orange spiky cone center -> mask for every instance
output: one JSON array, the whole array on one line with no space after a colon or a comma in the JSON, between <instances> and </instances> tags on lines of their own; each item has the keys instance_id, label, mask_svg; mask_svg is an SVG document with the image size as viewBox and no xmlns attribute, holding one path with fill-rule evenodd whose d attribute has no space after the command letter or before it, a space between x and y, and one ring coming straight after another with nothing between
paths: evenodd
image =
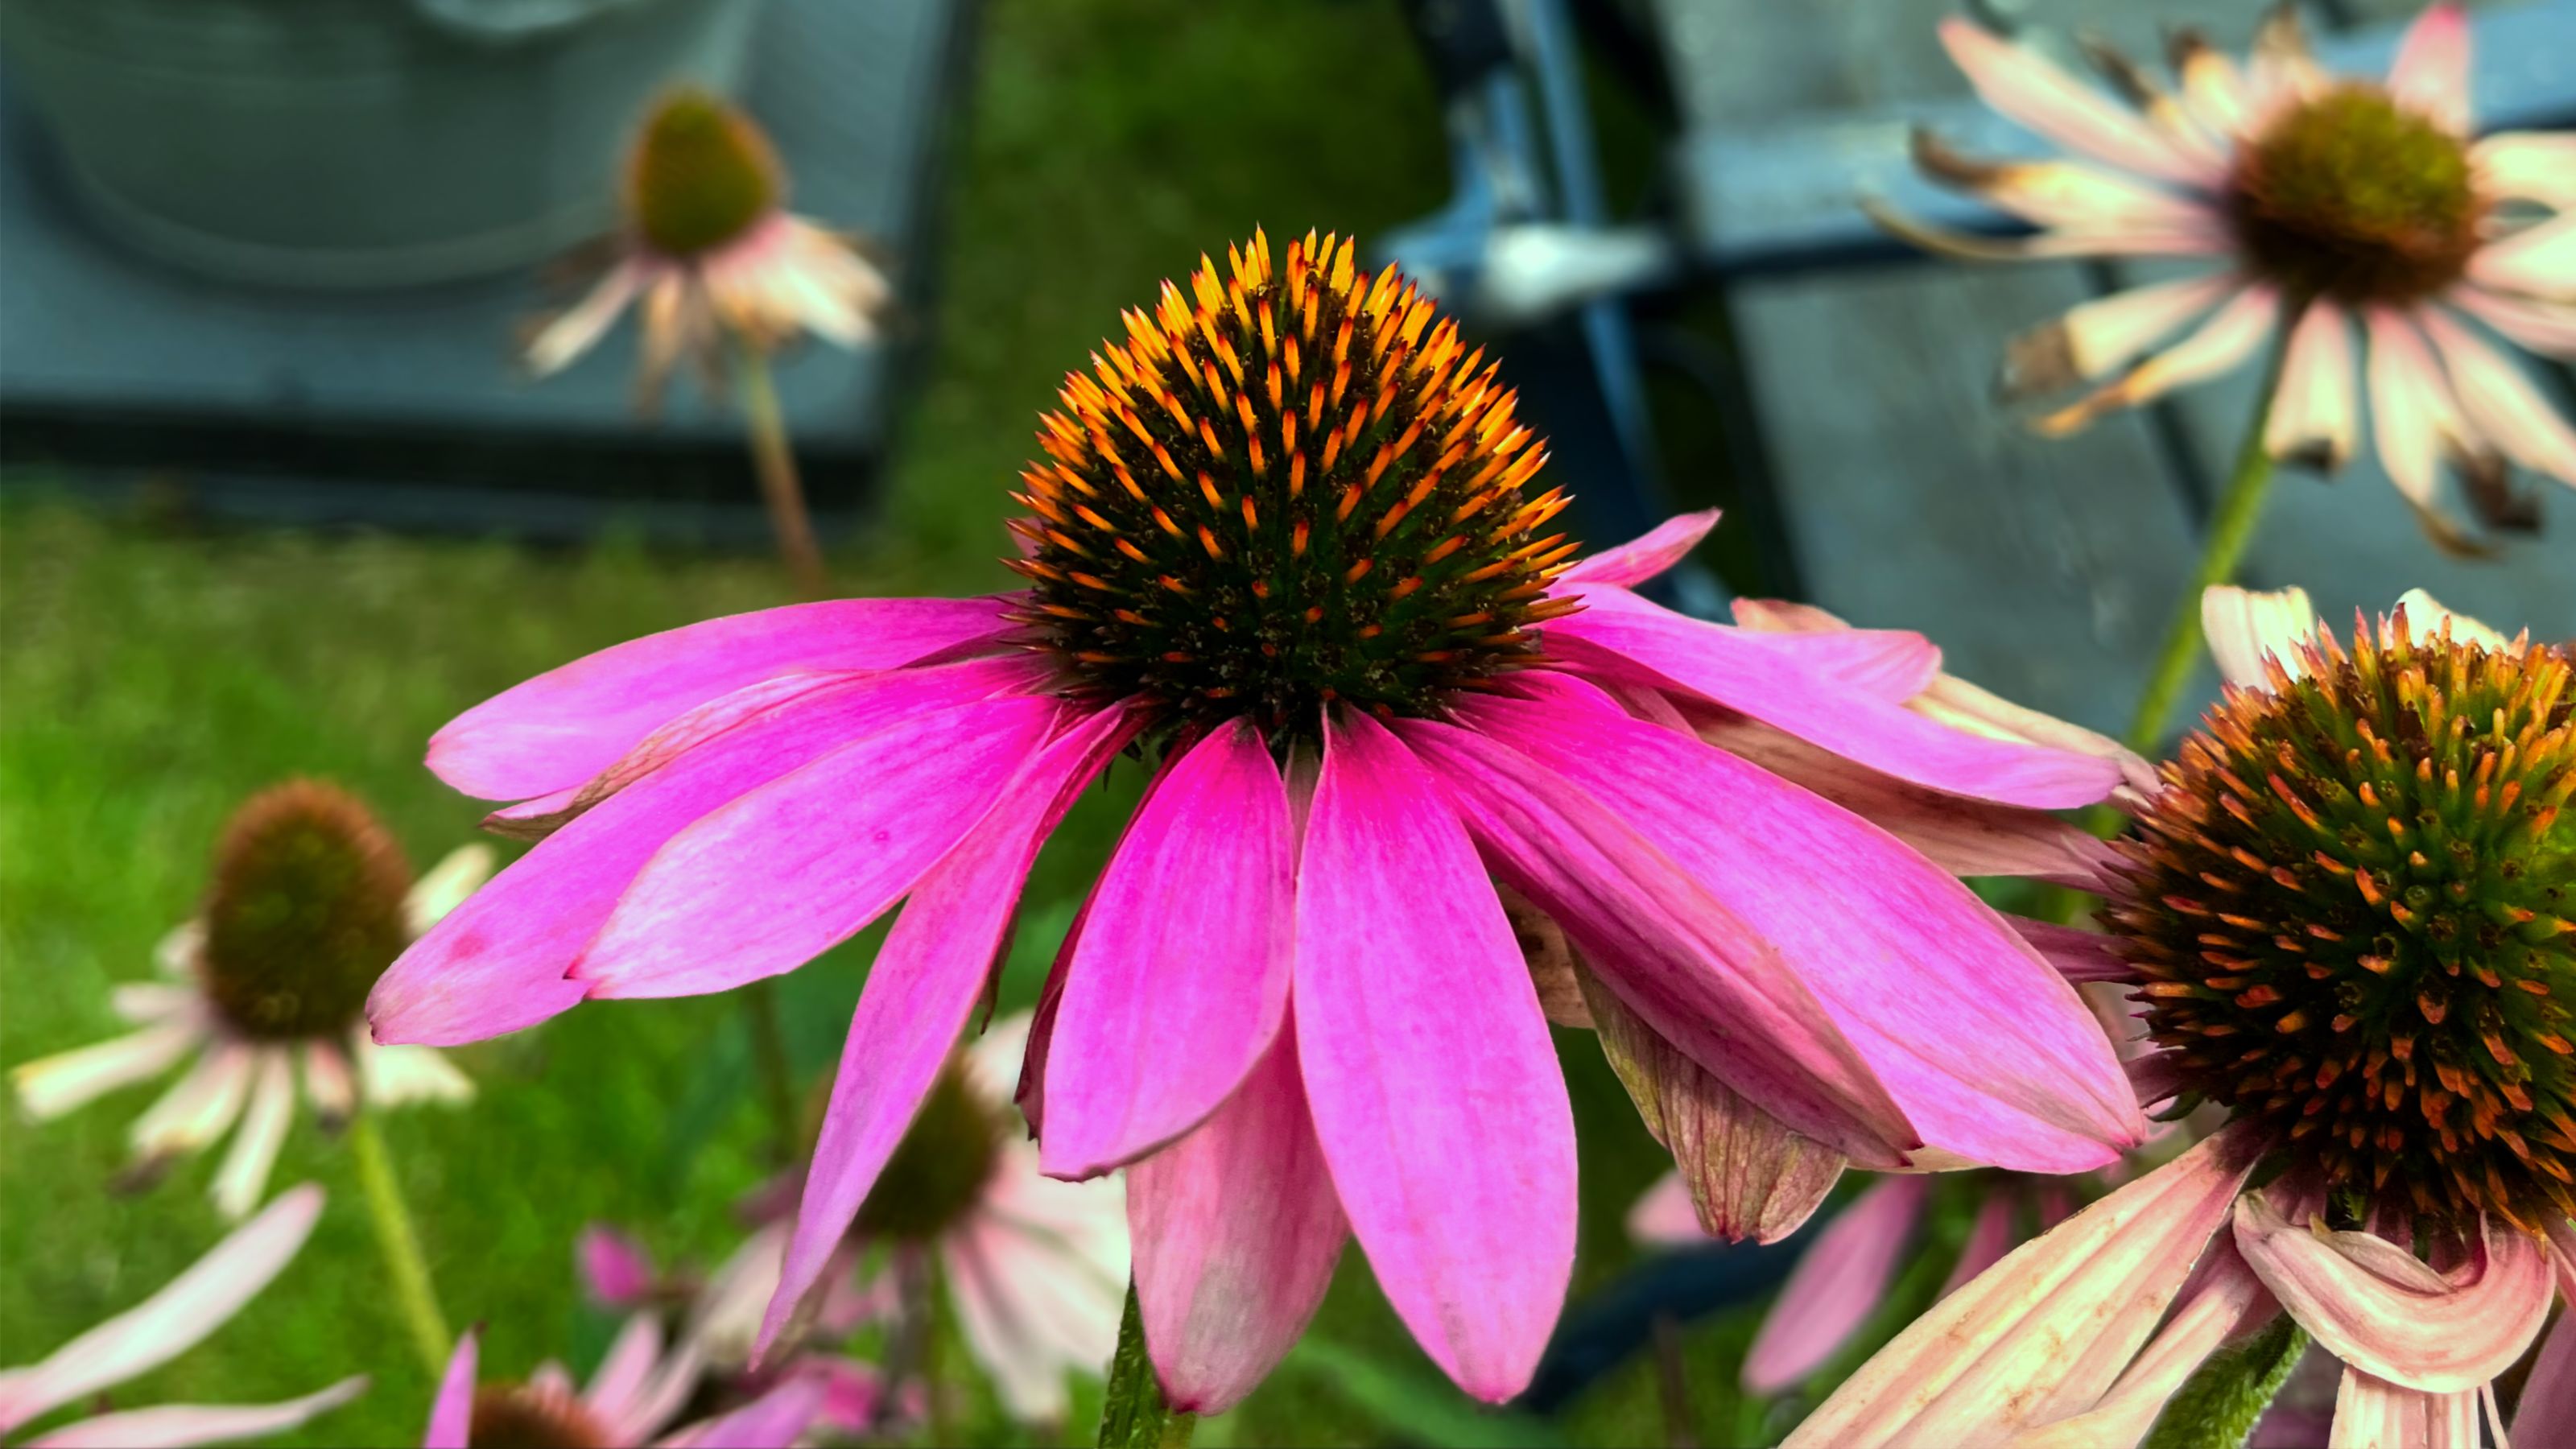
<instances>
[{"instance_id":1,"label":"orange spiky cone center","mask_svg":"<svg viewBox=\"0 0 2576 1449\"><path fill-rule=\"evenodd\" d=\"M214 876L203 911L202 986L232 1027L257 1039L304 1039L345 1030L359 1019L368 991L408 943L404 901L413 877L399 845L359 800L332 785L299 779L256 795L236 812L217 847Z\"/></svg>"},{"instance_id":2,"label":"orange spiky cone center","mask_svg":"<svg viewBox=\"0 0 2576 1449\"><path fill-rule=\"evenodd\" d=\"M1031 581L1032 605L1023 615L1087 696L1148 704L1172 722L1205 726L1246 714L1266 731L1314 732L1324 705L1339 702L1387 716L1435 714L1450 694L1540 658L1538 625L1575 607L1546 593L1576 545L1545 528L1569 500L1528 487L1546 458L1542 442L1514 420L1515 395L1429 300L1393 271L1356 272L1351 242L1308 234L1275 263L1266 237L1197 269L1187 294L1167 283L1154 310L1126 313L1126 341L1104 344L1088 373L1070 373L1037 438L1046 456L1023 471L1025 517L1012 522L1028 556L1008 562Z\"/></svg>"}]
</instances>

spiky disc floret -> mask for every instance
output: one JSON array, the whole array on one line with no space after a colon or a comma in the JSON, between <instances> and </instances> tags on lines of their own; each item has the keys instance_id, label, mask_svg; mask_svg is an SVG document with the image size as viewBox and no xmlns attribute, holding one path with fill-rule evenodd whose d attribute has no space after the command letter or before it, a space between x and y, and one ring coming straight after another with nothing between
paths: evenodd
<instances>
[{"instance_id":1,"label":"spiky disc floret","mask_svg":"<svg viewBox=\"0 0 2576 1449\"><path fill-rule=\"evenodd\" d=\"M2242 151L2229 182L2228 210L2251 269L2302 299L2321 296L2345 303L2405 304L2433 295L2460 278L2479 243L2480 204L2463 140L2396 102L2382 88L2352 83L2289 107Z\"/></svg>"},{"instance_id":2,"label":"spiky disc floret","mask_svg":"<svg viewBox=\"0 0 2576 1449\"><path fill-rule=\"evenodd\" d=\"M299 779L260 793L237 810L217 848L213 881L203 911L204 939L198 967L205 992L232 1026L253 1038L300 1039L341 1031L357 1021L374 982L408 944L404 901L413 877L401 849L361 802L336 786Z\"/></svg>"},{"instance_id":3,"label":"spiky disc floret","mask_svg":"<svg viewBox=\"0 0 2576 1449\"><path fill-rule=\"evenodd\" d=\"M2450 1222L2491 1210L2528 1225L2576 1210L2576 1044L2568 1030L2576 984L2576 730L2569 658L2549 648L2489 649L2442 634L2410 643L2403 609L2372 635L2358 627L2349 653L2330 639L2303 652L2298 679L2275 667L2269 689L2233 690L2188 740L2135 838L2106 916L2125 955L2142 970L2149 1031L2179 1066L2187 1091L2264 1125L2285 1166L2312 1174L2320 1186Z\"/></svg>"},{"instance_id":4,"label":"spiky disc floret","mask_svg":"<svg viewBox=\"0 0 2576 1449\"><path fill-rule=\"evenodd\" d=\"M1009 562L1032 582L1033 606L1025 615L1086 697L1149 702L1174 721L1207 725L1247 713L1266 730L1313 731L1324 703L1339 700L1386 715L1436 714L1448 694L1539 658L1536 625L1574 607L1544 596L1576 545L1542 529L1568 502L1558 491L1524 496L1546 455L1539 440L1514 420L1515 395L1395 269L1355 272L1351 241L1307 234L1274 266L1266 237L1230 251L1224 271L1203 258L1187 296L1167 282L1155 310L1125 313L1127 341L1105 345L1088 373L1070 373L1038 437L1047 458L1026 469L1018 499L1033 515L1012 522L1029 555Z\"/></svg>"}]
</instances>

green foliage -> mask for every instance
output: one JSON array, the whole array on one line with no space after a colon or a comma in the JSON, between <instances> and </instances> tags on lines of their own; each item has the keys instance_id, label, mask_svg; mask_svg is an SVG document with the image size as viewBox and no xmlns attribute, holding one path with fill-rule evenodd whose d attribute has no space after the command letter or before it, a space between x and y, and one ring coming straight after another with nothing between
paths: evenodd
<instances>
[{"instance_id":1,"label":"green foliage","mask_svg":"<svg viewBox=\"0 0 2576 1449\"><path fill-rule=\"evenodd\" d=\"M2240 1449L2309 1346L2309 1336L2285 1313L2253 1338L2215 1354L2201 1366L2167 1404L2145 1442L2144 1449Z\"/></svg>"}]
</instances>

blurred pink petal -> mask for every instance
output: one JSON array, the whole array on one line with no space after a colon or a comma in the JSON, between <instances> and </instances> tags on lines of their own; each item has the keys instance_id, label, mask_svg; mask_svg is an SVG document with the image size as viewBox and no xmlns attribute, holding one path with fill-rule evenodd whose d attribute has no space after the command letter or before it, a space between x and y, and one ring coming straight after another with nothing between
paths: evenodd
<instances>
[{"instance_id":1,"label":"blurred pink petal","mask_svg":"<svg viewBox=\"0 0 2576 1449\"><path fill-rule=\"evenodd\" d=\"M368 1388L369 1378L359 1374L305 1397L268 1405L169 1405L105 1414L63 1426L29 1441L28 1449L162 1449L270 1438L298 1427L355 1399Z\"/></svg>"},{"instance_id":2,"label":"blurred pink petal","mask_svg":"<svg viewBox=\"0 0 2576 1449\"><path fill-rule=\"evenodd\" d=\"M2250 283L2184 339L2150 357L2113 382L2069 406L2035 420L2032 426L2045 436L2063 436L2079 430L2109 412L2149 402L2174 389L2227 374L2251 359L2278 326L2281 303L2279 291L2268 283Z\"/></svg>"},{"instance_id":3,"label":"blurred pink petal","mask_svg":"<svg viewBox=\"0 0 2576 1449\"><path fill-rule=\"evenodd\" d=\"M1783 1449L1979 1442L2052 1422L2094 1406L2144 1344L2226 1215L2255 1155L2224 1130L2163 1167L2123 1187L2010 1254L1992 1269L1932 1307L1850 1378L1789 1437Z\"/></svg>"},{"instance_id":4,"label":"blurred pink petal","mask_svg":"<svg viewBox=\"0 0 2576 1449\"><path fill-rule=\"evenodd\" d=\"M658 1274L649 1251L632 1237L598 1223L585 1226L576 1242L576 1264L587 1291L595 1302L612 1307L634 1307L646 1299L657 1286Z\"/></svg>"},{"instance_id":5,"label":"blurred pink petal","mask_svg":"<svg viewBox=\"0 0 2576 1449\"><path fill-rule=\"evenodd\" d=\"M658 1314L647 1311L628 1316L594 1373L582 1396L585 1407L602 1422L625 1423L647 1405L663 1355L663 1334Z\"/></svg>"},{"instance_id":6,"label":"blurred pink petal","mask_svg":"<svg viewBox=\"0 0 2576 1449\"><path fill-rule=\"evenodd\" d=\"M1225 1104L1189 1134L1128 1169L1127 1185L1135 1280L1149 1351L1173 1405L1198 1414L1222 1413L1262 1381L1298 1338L1323 1296L1349 1233L1306 1103L1291 1025L1284 1030Z\"/></svg>"},{"instance_id":7,"label":"blurred pink petal","mask_svg":"<svg viewBox=\"0 0 2576 1449\"><path fill-rule=\"evenodd\" d=\"M1744 1360L1741 1383L1748 1393L1767 1397L1789 1388L1823 1367L1878 1309L1899 1264L1905 1259L1932 1182L1925 1176L1897 1175L1880 1178L1828 1222L1810 1243L1773 1304Z\"/></svg>"},{"instance_id":8,"label":"blurred pink petal","mask_svg":"<svg viewBox=\"0 0 2576 1449\"><path fill-rule=\"evenodd\" d=\"M2443 512L2440 495L2445 463L2462 463L2482 450L2462 419L2448 379L2414 322L2395 310L2373 306L2363 312L2367 349L2365 372L2376 451L2393 484L2431 529L2457 531Z\"/></svg>"},{"instance_id":9,"label":"blurred pink petal","mask_svg":"<svg viewBox=\"0 0 2576 1449\"><path fill-rule=\"evenodd\" d=\"M2005 921L2069 983L2127 983L2139 979L2137 969L2112 950L2113 938L2100 932L2008 915Z\"/></svg>"},{"instance_id":10,"label":"blurred pink petal","mask_svg":"<svg viewBox=\"0 0 2576 1449\"><path fill-rule=\"evenodd\" d=\"M2537 201L2561 211L2576 209L2576 134L2561 132L2509 132L2485 135L2472 145L2470 155L2476 176L2485 191L2493 195Z\"/></svg>"},{"instance_id":11,"label":"blurred pink petal","mask_svg":"<svg viewBox=\"0 0 2576 1449\"><path fill-rule=\"evenodd\" d=\"M2419 320L2438 351L2454 385L2459 404L2481 435L2518 464L2576 486L2576 433L2519 366L2439 312L2428 308L2419 312Z\"/></svg>"},{"instance_id":12,"label":"blurred pink petal","mask_svg":"<svg viewBox=\"0 0 2576 1449\"><path fill-rule=\"evenodd\" d=\"M798 670L889 669L1001 629L1002 599L849 599L803 604L720 618L621 643L530 679L458 716L432 738L428 766L452 787L477 798L514 801L580 785L607 767L648 732L695 706L771 676Z\"/></svg>"},{"instance_id":13,"label":"blurred pink petal","mask_svg":"<svg viewBox=\"0 0 2576 1449\"><path fill-rule=\"evenodd\" d=\"M2529 352L2562 360L2576 356L2576 302L2547 302L2513 296L2464 282L2443 293L2443 300L2480 320ZM2570 157L2569 175L2576 178L2576 157ZM2576 209L2576 200L2571 200L2571 209Z\"/></svg>"},{"instance_id":14,"label":"blurred pink petal","mask_svg":"<svg viewBox=\"0 0 2576 1449\"><path fill-rule=\"evenodd\" d=\"M1317 1132L1345 1211L1391 1303L1436 1362L1471 1395L1498 1403L1525 1388L1555 1322L1572 1269L1576 1220L1574 1140L1570 1108L1549 1034L1518 947L1468 838L1427 772L1384 726L1358 712L1328 715L1323 766L1307 828L1299 882L1295 1006L1301 1068Z\"/></svg>"},{"instance_id":15,"label":"blurred pink petal","mask_svg":"<svg viewBox=\"0 0 2576 1449\"><path fill-rule=\"evenodd\" d=\"M1633 1204L1623 1223L1631 1240L1649 1246L1697 1246L1710 1242L1711 1235L1701 1227L1691 1193L1677 1172L1666 1172Z\"/></svg>"},{"instance_id":16,"label":"blurred pink petal","mask_svg":"<svg viewBox=\"0 0 2576 1449\"><path fill-rule=\"evenodd\" d=\"M2441 0L2422 11L2403 35L2386 80L2391 96L2401 104L2418 111L2455 134L2466 135L2470 128L2470 86L2471 40L2463 8L2450 0Z\"/></svg>"},{"instance_id":17,"label":"blurred pink petal","mask_svg":"<svg viewBox=\"0 0 2576 1449\"><path fill-rule=\"evenodd\" d=\"M2328 1449L2480 1449L2478 1390L2436 1394L2404 1388L2376 1378L2347 1364L2337 1397Z\"/></svg>"},{"instance_id":18,"label":"blurred pink petal","mask_svg":"<svg viewBox=\"0 0 2576 1449\"><path fill-rule=\"evenodd\" d=\"M1676 515L1630 542L1587 556L1559 576L1560 583L1585 583L1602 585L1633 586L1664 573L1684 559L1717 524L1720 514L1717 508Z\"/></svg>"},{"instance_id":19,"label":"blurred pink petal","mask_svg":"<svg viewBox=\"0 0 2576 1449\"><path fill-rule=\"evenodd\" d=\"M423 1441L423 1449L467 1449L477 1382L479 1328L469 1328L459 1336L437 1390Z\"/></svg>"},{"instance_id":20,"label":"blurred pink petal","mask_svg":"<svg viewBox=\"0 0 2576 1449\"><path fill-rule=\"evenodd\" d=\"M1281 1028L1294 966L1294 848L1288 800L1268 746L1247 719L1227 722L1176 760L1136 814L1094 893L1054 1022L1045 1088L1050 1120L1041 1145L1046 1172L1062 1178L1088 1178L1139 1156L1191 1129L1233 1091Z\"/></svg>"},{"instance_id":21,"label":"blurred pink petal","mask_svg":"<svg viewBox=\"0 0 2576 1449\"><path fill-rule=\"evenodd\" d=\"M2467 276L2473 282L2505 291L2560 302L2576 301L2576 213L2568 213L2526 227L2481 248L2470 260Z\"/></svg>"},{"instance_id":22,"label":"blurred pink petal","mask_svg":"<svg viewBox=\"0 0 2576 1449\"><path fill-rule=\"evenodd\" d=\"M2512 1426L2512 1442L2519 1449L2563 1449L2576 1443L2576 1313L2563 1313L2543 1341L2525 1382Z\"/></svg>"},{"instance_id":23,"label":"blurred pink petal","mask_svg":"<svg viewBox=\"0 0 2576 1449\"><path fill-rule=\"evenodd\" d=\"M1953 17L1939 26L1940 39L1986 103L1998 112L2056 142L2145 176L2206 187L2221 179L2214 165L2178 150L2138 115L2072 78L2039 54L1996 36L1968 20Z\"/></svg>"},{"instance_id":24,"label":"blurred pink petal","mask_svg":"<svg viewBox=\"0 0 2576 1449\"><path fill-rule=\"evenodd\" d=\"M2547 1320L2556 1288L2549 1256L2528 1234L2491 1220L2469 1260L2446 1274L2437 1273L2403 1246L2357 1230L2325 1232L2290 1222L2257 1193L2236 1206L2235 1240L2253 1269L2300 1323L2334 1354L2368 1374L2406 1388L2439 1394L2466 1392L2500 1375L2528 1349Z\"/></svg>"},{"instance_id":25,"label":"blurred pink petal","mask_svg":"<svg viewBox=\"0 0 2576 1449\"><path fill-rule=\"evenodd\" d=\"M204 1339L274 1280L309 1237L325 1199L321 1188L308 1183L287 1191L143 1303L92 1328L35 1365L0 1378L0 1435L52 1409L127 1381L160 1366Z\"/></svg>"},{"instance_id":26,"label":"blurred pink petal","mask_svg":"<svg viewBox=\"0 0 2576 1449\"><path fill-rule=\"evenodd\" d=\"M206 1027L195 1019L172 1019L112 1039L21 1064L11 1069L10 1078L22 1109L32 1119L42 1121L58 1117L119 1088L159 1077L205 1039Z\"/></svg>"},{"instance_id":27,"label":"blurred pink petal","mask_svg":"<svg viewBox=\"0 0 2576 1449\"><path fill-rule=\"evenodd\" d=\"M797 1442L819 1416L829 1392L828 1385L810 1375L793 1375L752 1402L716 1418L679 1431L661 1442L676 1449L771 1449Z\"/></svg>"},{"instance_id":28,"label":"blurred pink petal","mask_svg":"<svg viewBox=\"0 0 2576 1449\"><path fill-rule=\"evenodd\" d=\"M2265 429L2265 447L2274 457L2311 462L2329 472L2339 470L2353 454L2360 420L2350 312L2328 300L2310 301L2292 329Z\"/></svg>"},{"instance_id":29,"label":"blurred pink petal","mask_svg":"<svg viewBox=\"0 0 2576 1449\"><path fill-rule=\"evenodd\" d=\"M1114 1352L1131 1269L1122 1181L1116 1177L1071 1184L1042 1176L1032 1144L1009 1143L981 1211L942 1237L939 1245L968 1347L991 1376L1010 1414L1027 1424L1061 1421L1068 1407L1067 1372L1101 1376Z\"/></svg>"}]
</instances>

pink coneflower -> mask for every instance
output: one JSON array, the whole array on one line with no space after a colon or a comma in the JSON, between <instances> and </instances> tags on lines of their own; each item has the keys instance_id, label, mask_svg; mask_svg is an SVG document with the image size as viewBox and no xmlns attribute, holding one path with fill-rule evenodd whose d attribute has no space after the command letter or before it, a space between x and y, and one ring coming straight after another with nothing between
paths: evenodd
<instances>
[{"instance_id":1,"label":"pink coneflower","mask_svg":"<svg viewBox=\"0 0 2576 1449\"><path fill-rule=\"evenodd\" d=\"M2304 597L2216 589L2205 600L2210 639L2231 687L2165 775L2108 887L2104 962L2122 964L2155 1053L2135 1064L2143 1100L2214 1104L2230 1117L2219 1133L2020 1249L1922 1317L1809 1418L1791 1444L1987 1442L2047 1427L2058 1442L2134 1443L2203 1360L2286 1313L2345 1364L2333 1431L2338 1445L2476 1443L2481 1409L2501 1427L2494 1381L2528 1351L2550 1314L2557 1274L2576 1272L2576 1126L2569 1008L2576 1003L2576 811L2576 666L2565 653L2452 617L2419 593L2345 647L2311 617ZM2525 1388L2525 1407L2565 1404L2574 1343L2545 1353Z\"/></svg>"},{"instance_id":2,"label":"pink coneflower","mask_svg":"<svg viewBox=\"0 0 2576 1449\"><path fill-rule=\"evenodd\" d=\"M704 1360L699 1345L687 1338L667 1347L659 1317L649 1312L631 1315L586 1387L579 1387L559 1361L543 1362L525 1381L478 1382L479 1333L470 1330L459 1339L433 1402L422 1449L501 1449L524 1445L582 1446L586 1449L639 1449L643 1446L782 1446L797 1443L816 1425L835 1391L831 1377L818 1371L790 1374L757 1398L730 1411L666 1433L665 1428L689 1403L703 1376Z\"/></svg>"},{"instance_id":3,"label":"pink coneflower","mask_svg":"<svg viewBox=\"0 0 2576 1449\"><path fill-rule=\"evenodd\" d=\"M1958 18L1943 23L1942 40L1990 106L2087 160L1986 162L1918 134L1916 160L1928 174L2041 227L2038 236L2005 242L1950 233L1874 209L1891 229L1936 251L1974 257L2208 257L2224 264L2218 273L2146 285L2084 304L2010 344L2002 385L2010 397L2098 383L2083 399L2038 421L2054 433L2238 367L2275 334L2288 334L2262 443L2273 456L2337 468L2354 452L2366 389L2374 443L2387 473L2436 539L2457 547L2468 539L2439 501L2444 465L2460 469L2469 501L2490 525L2525 521L2529 507L2506 492L2507 460L2576 486L2576 436L2520 369L2466 324L2473 322L2544 357L2576 354L2576 141L2560 135L2505 133L2472 140L2468 25L2457 4L2429 7L2407 33L2384 83L2326 75L2310 59L2292 6L2275 9L2244 69L2188 32L2175 44L2180 90L2169 91L2113 52L2094 53L2132 105L2111 102L2041 57Z\"/></svg>"},{"instance_id":4,"label":"pink coneflower","mask_svg":"<svg viewBox=\"0 0 2576 1449\"><path fill-rule=\"evenodd\" d=\"M169 1362L223 1325L282 1272L309 1236L325 1199L321 1188L307 1183L285 1192L147 1301L85 1333L34 1366L0 1371L0 1436L6 1436L59 1406L83 1400L103 1402L106 1391ZM29 1442L29 1449L88 1449L145 1444L175 1447L264 1438L289 1431L355 1398L368 1386L365 1376L353 1376L306 1397L269 1405L175 1405L104 1412L50 1429Z\"/></svg>"},{"instance_id":5,"label":"pink coneflower","mask_svg":"<svg viewBox=\"0 0 2576 1449\"><path fill-rule=\"evenodd\" d=\"M462 847L415 881L399 846L359 800L328 784L296 780L256 795L235 813L216 849L212 882L199 916L166 936L156 954L167 981L118 986L114 1010L141 1029L129 1035L19 1065L10 1074L22 1107L38 1120L60 1116L110 1091L154 1077L194 1054L195 1064L131 1129L138 1180L240 1128L211 1188L220 1210L238 1220L256 1207L296 1111L296 1065L301 1064L305 1097L327 1128L345 1122L359 1107L467 1099L472 1085L440 1054L424 1047L379 1047L365 1028L361 1010L376 979L410 942L473 891L491 869L492 851L480 844Z\"/></svg>"},{"instance_id":6,"label":"pink coneflower","mask_svg":"<svg viewBox=\"0 0 2576 1449\"><path fill-rule=\"evenodd\" d=\"M1676 701L1727 710L1916 788L2039 811L2099 801L2122 779L2115 760L1954 731L1904 707L1939 667L1919 635L1863 630L1779 636L1689 620L1631 593L1707 532L1701 515L1581 564L1547 524L1566 500L1528 491L1544 457L1491 368L1394 272L1357 273L1351 245L1306 238L1274 265L1266 239L1203 267L1066 384L1025 480L1021 592L977 599L831 601L715 621L614 648L522 685L458 718L432 741L430 767L515 822L566 821L389 973L371 1007L380 1040L462 1042L525 1026L584 999L713 992L792 969L908 897L858 1004L769 1331L824 1273L986 989L1032 855L1080 790L1130 745L1160 762L1148 793L1064 945L1032 1030L1021 1094L1049 1176L1091 1178L1125 1164L1143 1326L1166 1389L1184 1409L1217 1409L1248 1391L1296 1338L1353 1234L1400 1316L1460 1385L1497 1400L1525 1384L1562 1302L1575 1246L1574 1150L1567 1093L1496 878L1554 920L1642 1027L1788 1127L1866 1166L1896 1167L1924 1148L2045 1171L2099 1166L2143 1131L2123 1073L2074 992L2007 923L1929 859L1835 804L1686 732Z\"/></svg>"}]
</instances>

